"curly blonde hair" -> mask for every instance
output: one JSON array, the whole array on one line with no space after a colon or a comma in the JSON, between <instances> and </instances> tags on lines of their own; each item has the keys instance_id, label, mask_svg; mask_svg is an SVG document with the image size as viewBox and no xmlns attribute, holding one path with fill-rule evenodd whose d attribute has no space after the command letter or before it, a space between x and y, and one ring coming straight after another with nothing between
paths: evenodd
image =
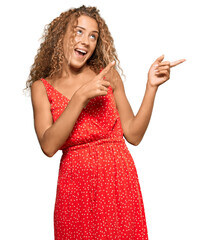
<instances>
[{"instance_id":1,"label":"curly blonde hair","mask_svg":"<svg viewBox=\"0 0 208 240\"><path fill-rule=\"evenodd\" d=\"M88 16L96 20L99 30L99 35L95 51L87 62L89 66L94 72L99 73L101 69L105 67L114 60L116 63L116 69L121 71L123 76L123 71L120 66L120 62L117 55L114 45L114 41L104 20L100 17L99 10L95 7L86 7L84 5L78 8L73 8L61 13L59 17L55 18L51 23L47 24L44 28L44 33L40 39L44 39L43 40L38 51L33 64L30 69L30 73L28 78L26 82L26 87L24 90L30 89L33 82L41 78L52 77L61 72L64 60L63 41L67 28L68 24L72 24L72 32L75 25L75 21L82 15ZM74 41L72 39L71 43Z\"/></svg>"}]
</instances>

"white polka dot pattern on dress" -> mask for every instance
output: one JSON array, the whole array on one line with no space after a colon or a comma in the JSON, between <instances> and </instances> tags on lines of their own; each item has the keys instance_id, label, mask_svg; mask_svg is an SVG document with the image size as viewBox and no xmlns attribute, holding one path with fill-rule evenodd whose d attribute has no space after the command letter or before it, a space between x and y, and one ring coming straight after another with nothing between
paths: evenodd
<instances>
[{"instance_id":1,"label":"white polka dot pattern on dress","mask_svg":"<svg viewBox=\"0 0 208 240\"><path fill-rule=\"evenodd\" d=\"M73 130L66 141L60 149L63 153L60 163L54 214L54 228L55 240L136 240L148 240L148 236L142 195L139 182L136 168L134 162L123 137L123 132L118 111L117 110L111 86L109 86L107 95L94 97L89 101L87 106L82 111L74 126ZM66 107L70 100L63 95L58 91L44 79L42 78L51 106L51 111L54 122L57 120Z\"/></svg>"}]
</instances>

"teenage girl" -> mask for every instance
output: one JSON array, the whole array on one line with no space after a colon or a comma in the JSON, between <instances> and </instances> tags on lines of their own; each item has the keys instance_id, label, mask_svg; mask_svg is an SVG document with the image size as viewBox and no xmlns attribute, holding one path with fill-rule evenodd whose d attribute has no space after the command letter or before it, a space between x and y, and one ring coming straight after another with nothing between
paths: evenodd
<instances>
[{"instance_id":1,"label":"teenage girl","mask_svg":"<svg viewBox=\"0 0 208 240\"><path fill-rule=\"evenodd\" d=\"M60 164L54 213L54 228L56 240L80 239L116 239L129 239L139 240L148 239L147 229L144 208L137 172L131 155L124 140L134 145L138 145L141 141L149 124L155 97L159 86L170 78L170 69L175 66L185 61L185 58L174 62L163 61L164 55L157 58L150 67L144 97L138 113L134 115L125 93L124 86L118 70L121 70L111 34L105 22L101 17L97 8L81 6L62 13L47 26L43 39L31 69L30 76L27 82L27 87L31 89L31 96L34 115L35 130L43 153L51 157L60 149L63 153Z\"/></svg>"}]
</instances>

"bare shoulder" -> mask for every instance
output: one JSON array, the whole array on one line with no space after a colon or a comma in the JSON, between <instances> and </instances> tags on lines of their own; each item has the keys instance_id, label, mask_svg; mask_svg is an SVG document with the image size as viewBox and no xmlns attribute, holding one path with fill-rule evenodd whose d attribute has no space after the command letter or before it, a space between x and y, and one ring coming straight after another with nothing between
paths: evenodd
<instances>
[{"instance_id":1,"label":"bare shoulder","mask_svg":"<svg viewBox=\"0 0 208 240\"><path fill-rule=\"evenodd\" d=\"M123 97L121 96L125 97L125 91L123 81L120 76L120 75L117 70L114 69L113 72L112 83L113 87L111 88L113 88L114 98L115 96L117 100L121 98L119 97Z\"/></svg>"},{"instance_id":2,"label":"bare shoulder","mask_svg":"<svg viewBox=\"0 0 208 240\"><path fill-rule=\"evenodd\" d=\"M52 85L60 79L56 78L46 77L47 78L43 78L51 85Z\"/></svg>"},{"instance_id":3,"label":"bare shoulder","mask_svg":"<svg viewBox=\"0 0 208 240\"><path fill-rule=\"evenodd\" d=\"M116 69L112 69L106 76L106 77L110 82L111 88L112 86L113 92L114 92L116 88L117 83L120 79L122 81L120 76Z\"/></svg>"},{"instance_id":4,"label":"bare shoulder","mask_svg":"<svg viewBox=\"0 0 208 240\"><path fill-rule=\"evenodd\" d=\"M129 118L133 116L132 115L133 112L127 97L126 94L124 86L123 81L121 78L119 73L115 70L114 73L114 90L113 92L116 105L116 106L118 110L120 115L124 115L126 118L126 115L129 115Z\"/></svg>"},{"instance_id":5,"label":"bare shoulder","mask_svg":"<svg viewBox=\"0 0 208 240\"><path fill-rule=\"evenodd\" d=\"M120 75L117 70L113 68L113 69L110 70L106 75L107 80L109 81L112 88L116 105L117 109L119 109L119 105L122 105L122 101L127 99L126 98L124 88L123 82L120 76Z\"/></svg>"},{"instance_id":6,"label":"bare shoulder","mask_svg":"<svg viewBox=\"0 0 208 240\"><path fill-rule=\"evenodd\" d=\"M33 106L34 107L38 105L41 105L41 103L47 105L49 108L50 103L49 103L45 87L42 81L40 79L35 81L34 81L31 86L31 98Z\"/></svg>"},{"instance_id":7,"label":"bare shoulder","mask_svg":"<svg viewBox=\"0 0 208 240\"><path fill-rule=\"evenodd\" d=\"M45 87L44 86L41 80L42 79L37 79L39 80L34 81L31 86L31 92L33 95L36 94L43 92Z\"/></svg>"}]
</instances>

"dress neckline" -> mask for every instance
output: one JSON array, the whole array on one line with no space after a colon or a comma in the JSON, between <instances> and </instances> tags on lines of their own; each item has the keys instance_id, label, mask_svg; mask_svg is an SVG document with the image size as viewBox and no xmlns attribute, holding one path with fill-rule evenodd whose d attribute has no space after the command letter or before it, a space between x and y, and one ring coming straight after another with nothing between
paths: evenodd
<instances>
[{"instance_id":1,"label":"dress neckline","mask_svg":"<svg viewBox=\"0 0 208 240\"><path fill-rule=\"evenodd\" d=\"M46 82L47 82L47 84L51 87L58 93L63 97L69 101L71 101L71 99L70 99L63 94L51 85L46 79L42 78L40 79L43 80ZM112 91L112 88L110 84L109 89L110 87Z\"/></svg>"},{"instance_id":2,"label":"dress neckline","mask_svg":"<svg viewBox=\"0 0 208 240\"><path fill-rule=\"evenodd\" d=\"M69 101L71 101L71 99L70 99L63 94L51 85L46 79L42 78L40 79L43 80L46 82L48 82L46 83L50 86L58 93L63 97Z\"/></svg>"}]
</instances>

